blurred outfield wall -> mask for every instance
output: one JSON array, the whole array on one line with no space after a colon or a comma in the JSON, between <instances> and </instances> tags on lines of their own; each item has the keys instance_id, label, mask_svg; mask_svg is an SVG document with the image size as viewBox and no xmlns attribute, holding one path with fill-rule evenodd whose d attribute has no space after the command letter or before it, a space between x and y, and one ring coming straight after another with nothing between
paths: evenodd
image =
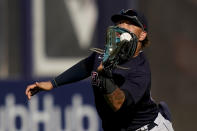
<instances>
[{"instance_id":1,"label":"blurred outfield wall","mask_svg":"<svg viewBox=\"0 0 197 131\"><path fill-rule=\"evenodd\" d=\"M24 94L25 89L24 87L33 81L1 81L0 87L1 85L0 96L1 96L0 103L0 131L61 131L101 131L100 122L96 110L94 106L94 102L90 85L89 81L85 80L87 81L80 82L70 85L65 86L60 89L55 89L51 92L42 92L35 96L33 98L31 101L28 101Z\"/></svg>"},{"instance_id":2,"label":"blurred outfield wall","mask_svg":"<svg viewBox=\"0 0 197 131\"><path fill-rule=\"evenodd\" d=\"M196 93L197 91L197 60L196 58L197 54L197 44L196 29L197 17L196 13L197 11L197 4L196 0L166 0L164 1L160 0L154 1L156 0L140 0L139 4L140 8L145 12L149 19L150 31L151 46L147 51L150 61L152 72L152 93L156 100L165 100L171 108L175 130L179 131L183 131L196 130L195 126L196 122L197 112L196 114L197 106L197 97Z\"/></svg>"},{"instance_id":3,"label":"blurred outfield wall","mask_svg":"<svg viewBox=\"0 0 197 131\"><path fill-rule=\"evenodd\" d=\"M196 14L197 10L197 4L195 0L169 0L165 1L159 0L156 1L152 0L127 0L123 1L115 0L62 0L58 1L48 0L0 0L0 102L0 131L4 131L4 129L15 130L34 130L25 124L30 122L35 124L40 131L47 130L49 127L68 131L78 131L78 129L87 130L101 130L100 121L95 111L92 91L88 79L53 91L48 93L43 92L38 95L29 103L24 95L26 85L30 84L35 81L48 80L62 72L81 59L90 54L89 47L103 47L105 39L105 33L107 26L111 25L110 16L123 8L134 8L144 11L149 21L149 37L151 41L151 46L145 50L150 62L152 73L152 94L158 103L162 100L167 102L172 112L173 124L176 130L180 131L195 130L197 103L196 89L197 85L197 62L196 58L197 54L197 39L195 31L197 20ZM71 109L75 109L78 105L83 114L72 113ZM91 115L82 111L87 107L92 113ZM56 120L53 124L50 118ZM79 124L75 127L76 119ZM44 109L51 106L50 110ZM56 115L51 115L53 111ZM12 123L10 126L7 121Z\"/></svg>"},{"instance_id":4,"label":"blurred outfield wall","mask_svg":"<svg viewBox=\"0 0 197 131\"><path fill-rule=\"evenodd\" d=\"M1 11L3 11L1 17L1 26L3 27L0 34L1 36L1 52L0 75L1 79L0 84L0 131L85 131L100 131L101 127L100 120L95 109L92 89L90 85L90 80L88 79L56 89L50 92L42 92L33 97L31 101L28 101L25 95L25 89L27 85L37 81L50 80L55 76L67 69L71 66L91 53L88 49L91 47L103 46L104 38L106 27L111 24L110 18L111 14L118 12L121 8L126 8L128 1L123 2L111 0L106 1L86 0L62 0L58 1L48 0L33 0L29 1L23 0L14 1L8 0L9 1L4 0L1 4ZM114 7L110 6L113 1Z\"/></svg>"}]
</instances>

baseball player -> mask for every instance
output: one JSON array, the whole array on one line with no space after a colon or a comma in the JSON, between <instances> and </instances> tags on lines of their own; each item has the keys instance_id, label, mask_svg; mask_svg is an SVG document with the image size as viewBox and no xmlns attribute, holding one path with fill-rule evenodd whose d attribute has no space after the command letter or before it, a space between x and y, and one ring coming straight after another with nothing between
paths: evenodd
<instances>
[{"instance_id":1,"label":"baseball player","mask_svg":"<svg viewBox=\"0 0 197 131\"><path fill-rule=\"evenodd\" d=\"M157 105L151 97L151 73L149 64L142 50L149 44L148 35L148 25L146 19L142 13L130 9L128 10L123 10L118 14L113 15L111 19L115 25L109 26L106 32L106 41L104 49L105 50L96 48L91 49L93 52L90 56L84 59L52 80L44 82L37 82L27 87L26 92L28 99L39 91L43 90L47 91L65 84L72 83L86 78L90 76L95 99L95 105L102 122L103 131L173 131L170 115L167 105L163 102Z\"/></svg>"}]
</instances>

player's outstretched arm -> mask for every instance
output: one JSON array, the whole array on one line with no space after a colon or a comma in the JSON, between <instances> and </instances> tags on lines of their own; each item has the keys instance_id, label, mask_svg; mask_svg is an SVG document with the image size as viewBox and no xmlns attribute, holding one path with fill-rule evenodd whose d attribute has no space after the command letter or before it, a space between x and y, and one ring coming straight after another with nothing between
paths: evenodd
<instances>
[{"instance_id":1,"label":"player's outstretched arm","mask_svg":"<svg viewBox=\"0 0 197 131\"><path fill-rule=\"evenodd\" d=\"M53 86L51 82L49 81L45 81L47 82L36 82L33 84L27 86L25 93L29 100L32 98L30 97L41 91L49 91L53 89Z\"/></svg>"},{"instance_id":2,"label":"player's outstretched arm","mask_svg":"<svg viewBox=\"0 0 197 131\"><path fill-rule=\"evenodd\" d=\"M125 100L125 95L123 91L108 78L105 76L100 75L102 76L100 78L101 80L102 86L104 90L104 96L106 100L111 107L114 111L118 111L121 107L123 104ZM103 67L102 62L97 69L98 72L101 72L103 71ZM102 74L103 73L99 73L101 74Z\"/></svg>"}]
</instances>

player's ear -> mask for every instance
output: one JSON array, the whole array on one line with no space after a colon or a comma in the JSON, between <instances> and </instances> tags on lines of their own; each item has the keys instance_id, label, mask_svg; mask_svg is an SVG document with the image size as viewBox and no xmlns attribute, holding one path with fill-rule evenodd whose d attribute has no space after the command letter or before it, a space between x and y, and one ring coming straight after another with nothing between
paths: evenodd
<instances>
[{"instance_id":1,"label":"player's ear","mask_svg":"<svg viewBox=\"0 0 197 131\"><path fill-rule=\"evenodd\" d=\"M146 37L147 36L147 32L146 31L142 31L139 36L139 41L143 41Z\"/></svg>"}]
</instances>

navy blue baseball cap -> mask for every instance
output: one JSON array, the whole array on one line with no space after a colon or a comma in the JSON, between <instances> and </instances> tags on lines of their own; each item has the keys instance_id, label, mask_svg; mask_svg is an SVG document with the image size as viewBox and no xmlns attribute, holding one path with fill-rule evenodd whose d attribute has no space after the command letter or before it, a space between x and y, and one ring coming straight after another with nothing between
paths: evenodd
<instances>
[{"instance_id":1,"label":"navy blue baseball cap","mask_svg":"<svg viewBox=\"0 0 197 131\"><path fill-rule=\"evenodd\" d=\"M115 23L116 23L122 20L127 20L131 22L135 25L141 28L145 31L148 32L148 24L147 20L144 15L144 14L141 13L136 11L137 10L130 9L126 10L122 9L119 14L116 14L112 15L111 20Z\"/></svg>"}]
</instances>

